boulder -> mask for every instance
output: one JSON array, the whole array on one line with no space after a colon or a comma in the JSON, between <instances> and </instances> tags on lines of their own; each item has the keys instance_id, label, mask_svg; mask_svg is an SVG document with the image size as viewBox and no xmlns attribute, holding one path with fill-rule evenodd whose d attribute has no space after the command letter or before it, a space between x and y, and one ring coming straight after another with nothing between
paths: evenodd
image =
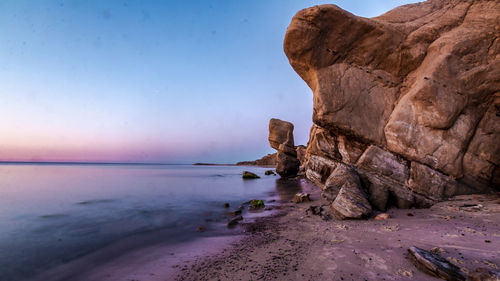
<instances>
[{"instance_id":1,"label":"boulder","mask_svg":"<svg viewBox=\"0 0 500 281\"><path fill-rule=\"evenodd\" d=\"M333 202L337 196L341 189L343 185L347 182L359 182L358 176L353 172L352 168L342 164L339 164L334 170L328 178L325 183L322 189L322 195L327 201Z\"/></svg>"},{"instance_id":2,"label":"boulder","mask_svg":"<svg viewBox=\"0 0 500 281\"><path fill-rule=\"evenodd\" d=\"M276 155L276 172L282 177L292 177L297 175L301 163L297 157L297 150L294 145L293 132L294 127L292 123L273 118L270 120L269 127L269 141L271 146L278 151Z\"/></svg>"},{"instance_id":3,"label":"boulder","mask_svg":"<svg viewBox=\"0 0 500 281\"><path fill-rule=\"evenodd\" d=\"M371 213L372 209L366 195L361 186L359 178L354 170L347 168L339 168L342 172L334 181L340 185L340 191L331 204L330 207L334 216L340 219L358 219L366 217Z\"/></svg>"},{"instance_id":4,"label":"boulder","mask_svg":"<svg viewBox=\"0 0 500 281\"><path fill-rule=\"evenodd\" d=\"M310 196L310 194L306 193L297 193L292 200L293 203L300 203L309 202L311 201Z\"/></svg>"},{"instance_id":5,"label":"boulder","mask_svg":"<svg viewBox=\"0 0 500 281\"><path fill-rule=\"evenodd\" d=\"M259 176L254 173L248 171L244 171L242 175L242 178L245 179L255 179L260 178Z\"/></svg>"},{"instance_id":6,"label":"boulder","mask_svg":"<svg viewBox=\"0 0 500 281\"><path fill-rule=\"evenodd\" d=\"M276 173L272 170L266 170L265 173L265 175L276 175Z\"/></svg>"},{"instance_id":7,"label":"boulder","mask_svg":"<svg viewBox=\"0 0 500 281\"><path fill-rule=\"evenodd\" d=\"M277 156L276 172L281 176L284 177L292 177L296 175L298 173L300 165L300 161L295 157L280 151L278 151Z\"/></svg>"},{"instance_id":8,"label":"boulder","mask_svg":"<svg viewBox=\"0 0 500 281\"><path fill-rule=\"evenodd\" d=\"M249 201L249 210L256 210L264 208L265 206L264 202L261 200L256 199Z\"/></svg>"},{"instance_id":9,"label":"boulder","mask_svg":"<svg viewBox=\"0 0 500 281\"><path fill-rule=\"evenodd\" d=\"M294 149L294 144L293 131L294 127L292 123L278 119L272 118L269 123L269 135L268 139L272 148L279 150L279 147L282 143L286 146L291 147L291 149Z\"/></svg>"},{"instance_id":10,"label":"boulder","mask_svg":"<svg viewBox=\"0 0 500 281\"><path fill-rule=\"evenodd\" d=\"M369 201L378 209L383 210L389 205L407 208L426 206L458 194L490 192L500 189L500 65L500 25L498 21L500 1L429 0L425 2L401 6L375 18L358 17L334 5L319 5L299 11L292 20L285 35L284 50L292 67L313 91L313 124L302 166L306 177L323 187L335 169L340 164L351 165L358 173L367 189ZM289 135L283 132L271 139L283 142ZM330 197L334 198L337 191L328 187Z\"/></svg>"}]
</instances>

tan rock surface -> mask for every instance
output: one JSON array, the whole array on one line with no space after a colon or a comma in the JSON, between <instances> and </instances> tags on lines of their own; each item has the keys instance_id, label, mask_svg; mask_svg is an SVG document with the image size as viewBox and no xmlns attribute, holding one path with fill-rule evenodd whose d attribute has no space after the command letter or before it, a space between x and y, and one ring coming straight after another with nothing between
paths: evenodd
<instances>
[{"instance_id":1,"label":"tan rock surface","mask_svg":"<svg viewBox=\"0 0 500 281\"><path fill-rule=\"evenodd\" d=\"M283 177L291 177L297 175L301 163L297 157L297 151L304 152L300 149L296 149L294 145L293 131L294 127L292 123L272 118L269 123L269 140L271 147L279 151L276 154L276 172Z\"/></svg>"},{"instance_id":2,"label":"tan rock surface","mask_svg":"<svg viewBox=\"0 0 500 281\"><path fill-rule=\"evenodd\" d=\"M431 0L399 7L379 17L368 19L355 16L334 5L321 5L298 11L286 32L284 50L293 68L312 89L314 102L313 121L304 167L306 176L322 186L336 167L328 162L349 164L357 169L368 192L389 193L388 204L404 206L428 205L429 200L441 200L453 195L498 190L500 184L500 2L491 0L466 1L454 0Z\"/></svg>"}]
</instances>

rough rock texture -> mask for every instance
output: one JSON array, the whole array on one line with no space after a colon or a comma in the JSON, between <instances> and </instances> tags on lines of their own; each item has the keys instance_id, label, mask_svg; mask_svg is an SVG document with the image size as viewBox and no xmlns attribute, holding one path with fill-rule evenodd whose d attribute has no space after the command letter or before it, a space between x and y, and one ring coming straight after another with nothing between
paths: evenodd
<instances>
[{"instance_id":1,"label":"rough rock texture","mask_svg":"<svg viewBox=\"0 0 500 281\"><path fill-rule=\"evenodd\" d=\"M284 50L293 68L309 86L313 92L313 122L303 168L307 177L323 187L339 163L347 164L356 169L373 207L383 210L390 205L401 207L424 207L454 195L500 190L500 2L491 0L430 0L426 2L401 6L378 17L369 19L355 16L334 5L321 5L299 11L292 20L285 37Z\"/></svg>"},{"instance_id":2,"label":"rough rock texture","mask_svg":"<svg viewBox=\"0 0 500 281\"><path fill-rule=\"evenodd\" d=\"M411 247L408 251L410 259L415 266L428 274L445 280L456 281L465 281L466 279L462 272L461 272L460 268L449 262L438 254L427 251L417 247Z\"/></svg>"},{"instance_id":3,"label":"rough rock texture","mask_svg":"<svg viewBox=\"0 0 500 281\"><path fill-rule=\"evenodd\" d=\"M276 153L276 172L283 177L289 177L294 176L299 172L300 162L297 156L297 150L294 145L293 132L294 127L292 123L273 118L270 120L269 127L269 140L271 147L279 151Z\"/></svg>"},{"instance_id":4,"label":"rough rock texture","mask_svg":"<svg viewBox=\"0 0 500 281\"><path fill-rule=\"evenodd\" d=\"M328 180L332 186L339 187L340 189L334 199L330 206L334 216L340 219L357 219L365 217L371 213L372 209L366 195L362 189L360 180L354 169L348 167L342 164L339 164ZM325 197L329 199L331 198Z\"/></svg>"},{"instance_id":5,"label":"rough rock texture","mask_svg":"<svg viewBox=\"0 0 500 281\"><path fill-rule=\"evenodd\" d=\"M301 193L296 193L293 199L292 200L293 203L299 203L310 202L310 200L311 202L310 195L311 194L305 193L299 192Z\"/></svg>"},{"instance_id":6,"label":"rough rock texture","mask_svg":"<svg viewBox=\"0 0 500 281\"><path fill-rule=\"evenodd\" d=\"M306 146L302 145L299 145L295 147L297 155L297 157L301 164L304 162L306 153Z\"/></svg>"}]
</instances>

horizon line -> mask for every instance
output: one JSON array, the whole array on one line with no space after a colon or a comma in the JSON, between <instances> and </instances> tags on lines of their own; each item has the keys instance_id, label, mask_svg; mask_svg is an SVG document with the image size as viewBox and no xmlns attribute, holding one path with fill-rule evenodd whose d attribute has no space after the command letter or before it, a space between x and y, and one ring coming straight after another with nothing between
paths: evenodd
<instances>
[{"instance_id":1,"label":"horizon line","mask_svg":"<svg viewBox=\"0 0 500 281\"><path fill-rule=\"evenodd\" d=\"M96 161L30 161L4 160L0 160L0 164L89 164L87 165L96 164L111 165L115 164L126 165L192 165L195 163L173 163L151 162L112 162L102 161L104 162Z\"/></svg>"}]
</instances>

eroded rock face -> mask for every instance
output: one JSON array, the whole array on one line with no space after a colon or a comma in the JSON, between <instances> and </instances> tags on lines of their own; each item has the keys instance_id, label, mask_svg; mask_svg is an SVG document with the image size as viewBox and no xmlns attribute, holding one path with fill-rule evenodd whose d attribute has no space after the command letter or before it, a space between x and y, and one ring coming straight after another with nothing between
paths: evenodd
<instances>
[{"instance_id":1,"label":"eroded rock face","mask_svg":"<svg viewBox=\"0 0 500 281\"><path fill-rule=\"evenodd\" d=\"M307 177L323 186L339 164L349 165L356 170L373 207L383 210L389 205L401 207L424 207L453 195L500 190L500 2L491 0L466 1L454 0L430 0L426 2L401 6L379 17L368 19L355 16L334 5L321 5L299 11L294 17L285 35L284 50L293 68L311 88L314 96L313 124L303 166Z\"/></svg>"},{"instance_id":2,"label":"eroded rock face","mask_svg":"<svg viewBox=\"0 0 500 281\"><path fill-rule=\"evenodd\" d=\"M340 164L334 171L328 180L330 183L330 187L334 187L339 190L330 206L333 215L340 219L359 219L367 216L371 213L372 209L365 193L362 188L359 177L354 169L344 165Z\"/></svg>"},{"instance_id":3,"label":"eroded rock face","mask_svg":"<svg viewBox=\"0 0 500 281\"><path fill-rule=\"evenodd\" d=\"M274 118L270 120L269 127L269 141L271 146L278 151L276 155L276 172L283 177L289 177L294 176L299 172L300 162L297 156L297 150L294 145L293 132L294 127L292 123Z\"/></svg>"}]
</instances>

